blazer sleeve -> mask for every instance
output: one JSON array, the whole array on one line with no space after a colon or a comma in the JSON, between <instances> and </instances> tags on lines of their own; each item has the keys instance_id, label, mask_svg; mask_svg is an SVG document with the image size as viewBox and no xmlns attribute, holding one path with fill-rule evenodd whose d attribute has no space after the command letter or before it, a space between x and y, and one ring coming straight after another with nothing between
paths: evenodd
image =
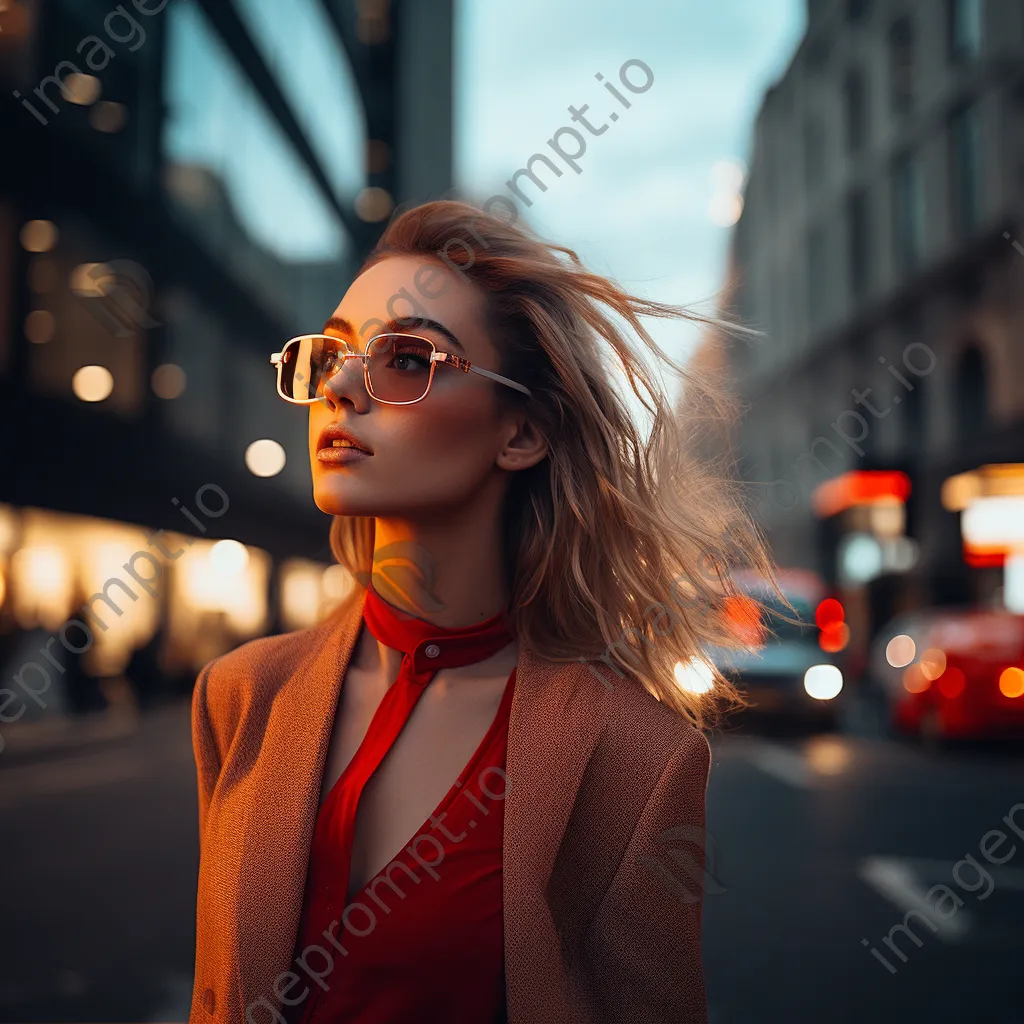
<instances>
[{"instance_id":1,"label":"blazer sleeve","mask_svg":"<svg viewBox=\"0 0 1024 1024\"><path fill-rule=\"evenodd\" d=\"M193 691L191 710L191 729L193 752L197 770L199 836L202 847L207 813L215 786L221 770L221 756L216 742L212 724L209 700L209 675L217 659L212 659L200 672Z\"/></svg>"},{"instance_id":2,"label":"blazer sleeve","mask_svg":"<svg viewBox=\"0 0 1024 1024\"><path fill-rule=\"evenodd\" d=\"M592 921L587 938L593 972L592 983L602 1010L601 1021L635 1024L706 1024L708 1018L701 954L702 900L708 880L705 870L705 803L711 752L705 736L693 727L686 730L644 807L618 869Z\"/></svg>"}]
</instances>

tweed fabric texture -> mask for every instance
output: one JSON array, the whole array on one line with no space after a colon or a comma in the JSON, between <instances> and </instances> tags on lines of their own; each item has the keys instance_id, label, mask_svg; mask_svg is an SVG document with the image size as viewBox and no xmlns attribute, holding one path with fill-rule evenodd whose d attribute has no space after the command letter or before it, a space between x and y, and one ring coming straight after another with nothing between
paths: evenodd
<instances>
[{"instance_id":1,"label":"tweed fabric texture","mask_svg":"<svg viewBox=\"0 0 1024 1024\"><path fill-rule=\"evenodd\" d=\"M503 849L503 916L508 1024L706 1024L707 1013L700 951L702 842L710 751L704 736L635 681L593 663L548 661L521 647L509 723ZM342 679L360 633L365 592L360 591L313 628L248 642L205 666L197 679L192 701L192 739L197 768L200 838L195 977L190 1024L233 1023L280 1020L275 985L285 987L296 940L322 777Z\"/></svg>"}]
</instances>

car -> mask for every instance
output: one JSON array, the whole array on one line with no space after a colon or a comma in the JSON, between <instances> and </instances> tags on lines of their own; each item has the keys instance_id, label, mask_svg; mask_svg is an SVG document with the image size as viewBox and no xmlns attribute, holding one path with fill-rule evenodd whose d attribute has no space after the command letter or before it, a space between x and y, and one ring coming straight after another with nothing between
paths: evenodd
<instances>
[{"instance_id":1,"label":"car","mask_svg":"<svg viewBox=\"0 0 1024 1024\"><path fill-rule=\"evenodd\" d=\"M842 608L835 599L824 597L824 587L812 575L782 571L777 578L782 594L793 607L788 609L767 582L755 575L737 576L740 593L736 599L737 620L750 622L752 604L744 611L743 598L753 598L761 607L759 635L748 646L737 648L715 648L708 654L717 669L734 683L749 702L747 717L779 719L830 728L837 722L844 679L838 658L842 643L823 643L823 638L834 622L842 626ZM833 615L824 632L819 624L823 607Z\"/></svg>"},{"instance_id":2,"label":"car","mask_svg":"<svg viewBox=\"0 0 1024 1024\"><path fill-rule=\"evenodd\" d=\"M894 619L876 636L871 653L871 674L885 694L890 726L896 734L932 741L1024 736L1024 616L1005 610L963 607L926 609Z\"/></svg>"}]
</instances>

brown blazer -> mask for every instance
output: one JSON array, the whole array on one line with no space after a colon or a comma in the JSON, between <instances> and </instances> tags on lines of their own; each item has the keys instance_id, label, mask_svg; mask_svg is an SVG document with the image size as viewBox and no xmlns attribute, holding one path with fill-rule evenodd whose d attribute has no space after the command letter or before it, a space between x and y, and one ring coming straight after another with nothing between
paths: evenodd
<instances>
[{"instance_id":1,"label":"brown blazer","mask_svg":"<svg viewBox=\"0 0 1024 1024\"><path fill-rule=\"evenodd\" d=\"M705 1023L707 1018L700 950L704 812L710 752L704 735L632 680L595 663L554 663L521 648L509 724L503 850L504 959L508 1024ZM340 687L361 627L365 591L361 590L322 622L309 629L250 641L203 667L192 700L192 738L198 777L200 842L195 975L190 1024L243 1023L282 1020L275 984L292 1001L304 990L284 974L298 968L293 959L318 800ZM681 881L673 863L684 866L689 881ZM679 840L692 843L690 851L670 847Z\"/></svg>"}]
</instances>

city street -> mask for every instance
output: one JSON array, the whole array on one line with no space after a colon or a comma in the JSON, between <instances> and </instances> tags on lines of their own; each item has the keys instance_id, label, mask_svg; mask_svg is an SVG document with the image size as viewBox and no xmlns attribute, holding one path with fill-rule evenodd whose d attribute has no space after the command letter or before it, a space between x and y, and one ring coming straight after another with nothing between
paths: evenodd
<instances>
[{"instance_id":1,"label":"city street","mask_svg":"<svg viewBox=\"0 0 1024 1024\"><path fill-rule=\"evenodd\" d=\"M1020 960L1024 945L1024 842L1001 820L1016 803L1024 804L1024 758L1006 751L985 753L983 749L931 755L886 739L827 735L778 743L740 735L715 743L708 797L708 827L720 851L714 873L726 892L706 897L704 943L711 1024L851 1022L1019 1024L1024 1015ZM947 885L964 903L958 907L950 897L935 933L919 918L909 920L920 946L906 933L895 932L892 939L905 961L882 942L911 909L937 884ZM994 856L1005 857L1016 840L1016 854L996 868L978 852L984 835L999 827L1010 836ZM966 863L953 876L954 865L968 854L991 876L991 885ZM870 952L872 946L897 970L894 974ZM1024 806L1014 819L1024 832Z\"/></svg>"},{"instance_id":2,"label":"city street","mask_svg":"<svg viewBox=\"0 0 1024 1024\"><path fill-rule=\"evenodd\" d=\"M1024 843L1001 820L1024 796L1024 758L1006 749L977 748L932 754L879 737L836 734L784 739L737 733L716 739L708 801L714 878L705 901L705 967L712 1024L959 1021L1016 1024L1022 1019L1019 962L1024 943ZM133 734L49 756L0 762L0 811L5 820L5 910L0 928L0 1018L4 1021L185 1021L191 990L196 842L194 779L185 703L145 715ZM910 923L920 947L906 933L893 935L904 961L882 941L932 885L945 884L964 902L933 932L919 919ZM995 868L979 852L984 835L997 827L1010 835L997 854L1016 853ZM970 853L991 881L963 863L954 878L954 865ZM871 954L870 946L889 962L895 974ZM1024 829L1024 809L1015 820Z\"/></svg>"},{"instance_id":3,"label":"city street","mask_svg":"<svg viewBox=\"0 0 1024 1024\"><path fill-rule=\"evenodd\" d=\"M476 0L0 0L0 293L0 852L0 1024L186 1024L197 987L203 1021L240 1021L263 993L299 1005L299 979L237 972L216 947L236 938L283 951L280 921L341 917L359 874L449 785L456 745L485 714L472 680L504 677L512 638L531 650L544 689L509 744L525 814L505 829L506 998L513 1024L647 1024L639 996L623 1012L574 1012L573 988L677 985L656 1024L691 1024L699 941L710 1024L1024 1024L1024 0L527 0L514 6ZM423 901L417 939L473 980L440 1006L447 978L383 937L388 984L326 996L365 1002L377 1019L453 1024L496 1015L499 946L463 929L495 988L433 926L461 897L483 922L499 861L482 828L450 890ZM711 732L706 829L693 822L704 782L689 763L677 788L658 716L674 703L700 721L733 701L747 707ZM321 735L333 832L351 837L353 887L338 882L329 842L315 844L306 900L289 836L323 834L301 735ZM221 772L201 862L189 699L204 667L232 652L202 694ZM663 701L630 721L579 699L586 662L602 682L632 673ZM429 675L445 672L384 772L348 770L357 734L386 756ZM565 811L583 842L551 842ZM339 704L320 680L350 678ZM366 590L365 630L348 619Z\"/></svg>"},{"instance_id":4,"label":"city street","mask_svg":"<svg viewBox=\"0 0 1024 1024\"><path fill-rule=\"evenodd\" d=\"M191 997L194 941L195 888L198 868L195 775L190 743L188 703L181 703L141 717L137 730L126 736L28 762L0 759L0 814L4 822L4 910L0 923L0 1019L7 1021L186 1021Z\"/></svg>"}]
</instances>

